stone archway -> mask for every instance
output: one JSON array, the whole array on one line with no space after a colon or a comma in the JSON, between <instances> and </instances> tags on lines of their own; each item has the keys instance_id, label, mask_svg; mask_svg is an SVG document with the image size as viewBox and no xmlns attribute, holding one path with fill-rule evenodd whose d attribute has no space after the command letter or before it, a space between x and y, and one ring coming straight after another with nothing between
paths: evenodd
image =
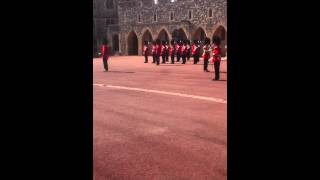
<instances>
[{"instance_id":1,"label":"stone archway","mask_svg":"<svg viewBox=\"0 0 320 180\"><path fill-rule=\"evenodd\" d=\"M169 41L169 36L167 32L163 29L159 32L158 36L158 40L159 38L161 42L164 41L170 42Z\"/></svg>"},{"instance_id":2,"label":"stone archway","mask_svg":"<svg viewBox=\"0 0 320 180\"><path fill-rule=\"evenodd\" d=\"M112 38L113 51L114 53L119 52L119 35L118 34L114 34Z\"/></svg>"},{"instance_id":3,"label":"stone archway","mask_svg":"<svg viewBox=\"0 0 320 180\"><path fill-rule=\"evenodd\" d=\"M176 41L179 40L187 40L187 36L185 32L182 28L178 29L175 29L172 33L172 39Z\"/></svg>"},{"instance_id":4,"label":"stone archway","mask_svg":"<svg viewBox=\"0 0 320 180\"><path fill-rule=\"evenodd\" d=\"M194 40L201 41L203 43L205 39L207 36L203 28L199 27L200 28L197 28L195 32L193 34L192 39ZM201 47L200 49L200 55L204 54L203 53L203 49Z\"/></svg>"},{"instance_id":5,"label":"stone archway","mask_svg":"<svg viewBox=\"0 0 320 180\"><path fill-rule=\"evenodd\" d=\"M128 42L127 44L128 55L138 55L138 39L136 33L133 31L131 31L128 36L127 42Z\"/></svg>"},{"instance_id":6,"label":"stone archway","mask_svg":"<svg viewBox=\"0 0 320 180\"><path fill-rule=\"evenodd\" d=\"M222 26L221 25L217 27L213 34L212 38L216 35L220 37L221 41L220 48L221 46L221 53L222 57L226 56L227 50L227 33L226 29Z\"/></svg>"}]
</instances>

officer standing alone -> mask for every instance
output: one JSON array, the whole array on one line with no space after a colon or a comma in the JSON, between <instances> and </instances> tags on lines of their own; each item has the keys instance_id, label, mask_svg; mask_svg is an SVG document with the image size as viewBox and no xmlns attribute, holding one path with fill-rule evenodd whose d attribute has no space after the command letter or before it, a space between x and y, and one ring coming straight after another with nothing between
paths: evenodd
<instances>
[{"instance_id":1,"label":"officer standing alone","mask_svg":"<svg viewBox=\"0 0 320 180\"><path fill-rule=\"evenodd\" d=\"M107 43L107 40L104 40L101 51L102 55L103 62L104 68L107 73L108 70L108 61L109 55Z\"/></svg>"}]
</instances>

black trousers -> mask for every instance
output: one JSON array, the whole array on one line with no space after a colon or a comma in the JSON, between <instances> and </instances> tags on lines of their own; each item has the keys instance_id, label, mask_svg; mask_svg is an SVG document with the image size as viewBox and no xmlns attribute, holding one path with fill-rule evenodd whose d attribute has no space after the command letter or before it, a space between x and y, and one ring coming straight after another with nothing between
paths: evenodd
<instances>
[{"instance_id":1,"label":"black trousers","mask_svg":"<svg viewBox=\"0 0 320 180\"><path fill-rule=\"evenodd\" d=\"M199 56L200 55L197 54L193 55L194 59L194 64L197 64L199 61Z\"/></svg>"},{"instance_id":2,"label":"black trousers","mask_svg":"<svg viewBox=\"0 0 320 180\"><path fill-rule=\"evenodd\" d=\"M174 57L176 56L172 55L171 56L171 63L174 64Z\"/></svg>"},{"instance_id":3,"label":"black trousers","mask_svg":"<svg viewBox=\"0 0 320 180\"><path fill-rule=\"evenodd\" d=\"M177 62L180 62L180 55L181 54L177 53Z\"/></svg>"},{"instance_id":4,"label":"black trousers","mask_svg":"<svg viewBox=\"0 0 320 180\"><path fill-rule=\"evenodd\" d=\"M166 60L168 63L169 59L169 53L167 51L166 56Z\"/></svg>"},{"instance_id":5,"label":"black trousers","mask_svg":"<svg viewBox=\"0 0 320 180\"><path fill-rule=\"evenodd\" d=\"M160 55L156 55L156 64L159 65L160 63Z\"/></svg>"},{"instance_id":6,"label":"black trousers","mask_svg":"<svg viewBox=\"0 0 320 180\"><path fill-rule=\"evenodd\" d=\"M148 55L145 55L145 63L148 63Z\"/></svg>"},{"instance_id":7,"label":"black trousers","mask_svg":"<svg viewBox=\"0 0 320 180\"><path fill-rule=\"evenodd\" d=\"M154 54L152 55L153 59L153 62L151 63L155 63L156 61L156 54Z\"/></svg>"},{"instance_id":8,"label":"black trousers","mask_svg":"<svg viewBox=\"0 0 320 180\"><path fill-rule=\"evenodd\" d=\"M186 62L186 55L184 55L186 54L182 55L182 64L185 64Z\"/></svg>"},{"instance_id":9,"label":"black trousers","mask_svg":"<svg viewBox=\"0 0 320 180\"><path fill-rule=\"evenodd\" d=\"M209 64L208 59L207 57L205 60L204 58L204 71L207 71L208 69L208 62Z\"/></svg>"},{"instance_id":10,"label":"black trousers","mask_svg":"<svg viewBox=\"0 0 320 180\"><path fill-rule=\"evenodd\" d=\"M104 68L107 72L108 70L108 58L107 57L103 57L103 62Z\"/></svg>"},{"instance_id":11,"label":"black trousers","mask_svg":"<svg viewBox=\"0 0 320 180\"><path fill-rule=\"evenodd\" d=\"M215 77L214 78L215 80L219 80L220 78L220 62L214 62Z\"/></svg>"},{"instance_id":12,"label":"black trousers","mask_svg":"<svg viewBox=\"0 0 320 180\"><path fill-rule=\"evenodd\" d=\"M166 55L165 54L160 56L162 56L162 63L165 63L166 59Z\"/></svg>"},{"instance_id":13,"label":"black trousers","mask_svg":"<svg viewBox=\"0 0 320 180\"><path fill-rule=\"evenodd\" d=\"M187 55L187 59L189 62L190 58L190 52L192 51L188 50Z\"/></svg>"}]
</instances>

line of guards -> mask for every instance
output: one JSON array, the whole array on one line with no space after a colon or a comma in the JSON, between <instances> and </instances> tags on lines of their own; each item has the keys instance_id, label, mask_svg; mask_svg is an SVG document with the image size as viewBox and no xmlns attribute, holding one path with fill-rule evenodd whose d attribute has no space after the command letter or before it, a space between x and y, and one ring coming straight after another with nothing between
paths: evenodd
<instances>
[{"instance_id":1,"label":"line of guards","mask_svg":"<svg viewBox=\"0 0 320 180\"><path fill-rule=\"evenodd\" d=\"M220 72L221 52L220 45L221 41L218 36L214 36L212 40L212 45L209 38L205 38L203 44L200 41L194 40L192 46L190 46L190 41L188 40L183 41L181 40L176 41L172 40L170 44L171 46L165 41L161 42L159 38L158 40L152 42L151 53L153 60L152 62L159 66L160 62L160 56L162 59L162 65L169 61L169 55L171 58L171 64L175 63L174 59L177 57L176 63L182 59L182 64L185 64L188 59L189 61L192 55L195 64L199 63L200 55L200 49L202 45L203 51L202 56L204 60L204 64L203 68L204 72L209 72L208 65L210 60L214 65L214 69L215 75L213 80L220 80ZM143 54L145 57L144 63L148 63L149 49L149 42L145 41L144 43Z\"/></svg>"},{"instance_id":2,"label":"line of guards","mask_svg":"<svg viewBox=\"0 0 320 180\"><path fill-rule=\"evenodd\" d=\"M182 64L186 64L186 60L190 60L190 54L194 59L194 64L198 64L200 56L201 41L194 41L191 47L189 40L183 41L179 40L177 42L173 40L171 42L171 46L169 46L167 42L162 42L158 39L152 43L152 51L153 63L160 64L160 55L162 58L162 63L164 64L169 61L169 54L171 58L171 64L175 64L174 58L177 57L177 61L175 62L180 62L180 59L182 59ZM208 69L208 65L209 61L213 62L215 75L213 80L220 80L220 72L221 52L220 45L221 41L218 36L214 36L212 40L212 46L209 38L205 38L204 42L202 46L203 52L202 56L204 60L204 64L203 68L204 72L210 72ZM104 67L105 71L108 71L108 61L109 55L108 50L107 41L104 41L102 48L102 55ZM145 63L148 63L148 53L149 51L148 46L148 42L145 42L144 45L143 54L145 57ZM211 59L210 56L211 52L212 54Z\"/></svg>"}]
</instances>

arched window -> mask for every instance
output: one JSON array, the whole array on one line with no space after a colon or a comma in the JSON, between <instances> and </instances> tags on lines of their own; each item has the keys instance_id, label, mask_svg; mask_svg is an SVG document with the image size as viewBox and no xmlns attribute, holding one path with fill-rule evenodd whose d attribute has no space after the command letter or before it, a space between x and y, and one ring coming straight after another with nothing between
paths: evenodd
<instances>
[{"instance_id":1,"label":"arched window","mask_svg":"<svg viewBox=\"0 0 320 180\"><path fill-rule=\"evenodd\" d=\"M141 15L139 13L138 18L138 22L141 22Z\"/></svg>"},{"instance_id":2,"label":"arched window","mask_svg":"<svg viewBox=\"0 0 320 180\"><path fill-rule=\"evenodd\" d=\"M193 11L189 10L188 15L189 19L192 19L192 12Z\"/></svg>"}]
</instances>

